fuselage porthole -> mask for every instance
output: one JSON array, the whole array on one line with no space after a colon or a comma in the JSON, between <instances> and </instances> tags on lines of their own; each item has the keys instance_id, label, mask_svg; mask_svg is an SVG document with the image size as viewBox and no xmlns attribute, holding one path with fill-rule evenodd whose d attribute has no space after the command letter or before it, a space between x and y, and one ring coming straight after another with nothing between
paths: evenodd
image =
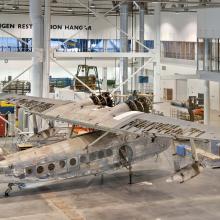
<instances>
[{"instance_id":1,"label":"fuselage porthole","mask_svg":"<svg viewBox=\"0 0 220 220\"><path fill-rule=\"evenodd\" d=\"M62 159L59 163L60 168L64 168L66 164L67 163L63 160Z\"/></svg>"},{"instance_id":2,"label":"fuselage porthole","mask_svg":"<svg viewBox=\"0 0 220 220\"><path fill-rule=\"evenodd\" d=\"M70 159L69 163L71 166L75 166L76 164L76 160L77 159L74 158Z\"/></svg>"},{"instance_id":3,"label":"fuselage porthole","mask_svg":"<svg viewBox=\"0 0 220 220\"><path fill-rule=\"evenodd\" d=\"M37 169L37 173L40 174L44 172L44 167L42 166L38 166Z\"/></svg>"},{"instance_id":4,"label":"fuselage porthole","mask_svg":"<svg viewBox=\"0 0 220 220\"><path fill-rule=\"evenodd\" d=\"M52 163L48 165L48 169L49 171L53 171L55 169L55 165Z\"/></svg>"},{"instance_id":5,"label":"fuselage porthole","mask_svg":"<svg viewBox=\"0 0 220 220\"><path fill-rule=\"evenodd\" d=\"M26 167L26 174L31 175L33 171L32 168L28 167L27 169Z\"/></svg>"}]
</instances>

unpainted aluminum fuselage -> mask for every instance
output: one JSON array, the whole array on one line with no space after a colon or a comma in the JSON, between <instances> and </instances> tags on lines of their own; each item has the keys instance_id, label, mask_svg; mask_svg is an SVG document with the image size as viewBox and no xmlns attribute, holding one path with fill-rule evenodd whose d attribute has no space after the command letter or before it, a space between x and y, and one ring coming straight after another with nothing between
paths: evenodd
<instances>
[{"instance_id":1,"label":"unpainted aluminum fuselage","mask_svg":"<svg viewBox=\"0 0 220 220\"><path fill-rule=\"evenodd\" d=\"M161 153L168 148L170 144L170 138L158 137L154 138L150 137L136 137L108 134L95 144L89 147L87 146L103 134L100 132L94 132L56 143L39 148L35 148L13 154L6 157L4 161L0 161L0 182L13 183L25 188L38 186L59 180L90 175L95 175L125 167L127 162L132 165L137 162ZM119 153L123 151L123 155Z\"/></svg>"}]
</instances>

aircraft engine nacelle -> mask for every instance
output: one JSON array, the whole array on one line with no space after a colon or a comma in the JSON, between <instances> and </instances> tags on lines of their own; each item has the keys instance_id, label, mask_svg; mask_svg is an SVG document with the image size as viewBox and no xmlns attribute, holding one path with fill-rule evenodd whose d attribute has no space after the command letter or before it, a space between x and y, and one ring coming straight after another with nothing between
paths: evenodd
<instances>
[{"instance_id":1,"label":"aircraft engine nacelle","mask_svg":"<svg viewBox=\"0 0 220 220\"><path fill-rule=\"evenodd\" d=\"M188 165L182 168L172 176L168 179L167 178L167 182L177 182L182 183L191 179L195 177L201 173L203 169L203 167L198 163L194 163L189 165Z\"/></svg>"}]
</instances>

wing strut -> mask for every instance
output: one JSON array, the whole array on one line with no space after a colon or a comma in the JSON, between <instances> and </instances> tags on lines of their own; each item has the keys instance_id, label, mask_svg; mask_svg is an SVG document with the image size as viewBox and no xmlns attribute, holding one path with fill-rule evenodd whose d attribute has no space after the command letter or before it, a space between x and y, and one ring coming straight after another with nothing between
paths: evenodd
<instances>
[{"instance_id":1,"label":"wing strut","mask_svg":"<svg viewBox=\"0 0 220 220\"><path fill-rule=\"evenodd\" d=\"M193 163L181 168L179 162L178 164L176 150L174 143L174 139L172 142L173 153L174 159L173 158L174 164L174 166L175 174L166 181L169 182L177 182L182 183L186 181L191 179L201 173L202 169L202 167L200 163L199 162L198 156L195 143L193 138L190 138L190 143L191 147L192 157Z\"/></svg>"}]
</instances>

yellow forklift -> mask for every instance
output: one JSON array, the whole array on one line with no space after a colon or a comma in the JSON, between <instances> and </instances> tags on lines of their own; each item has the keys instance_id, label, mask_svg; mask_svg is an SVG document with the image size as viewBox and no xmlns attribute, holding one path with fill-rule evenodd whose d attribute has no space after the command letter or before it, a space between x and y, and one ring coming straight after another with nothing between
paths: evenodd
<instances>
[{"instance_id":1,"label":"yellow forklift","mask_svg":"<svg viewBox=\"0 0 220 220\"><path fill-rule=\"evenodd\" d=\"M93 90L99 89L100 92L101 88L100 90L100 84L98 76L98 71L96 66L82 65L78 65L76 76L78 78L90 88ZM87 91L87 88L81 84L78 80L75 80L74 85L76 91Z\"/></svg>"}]
</instances>

